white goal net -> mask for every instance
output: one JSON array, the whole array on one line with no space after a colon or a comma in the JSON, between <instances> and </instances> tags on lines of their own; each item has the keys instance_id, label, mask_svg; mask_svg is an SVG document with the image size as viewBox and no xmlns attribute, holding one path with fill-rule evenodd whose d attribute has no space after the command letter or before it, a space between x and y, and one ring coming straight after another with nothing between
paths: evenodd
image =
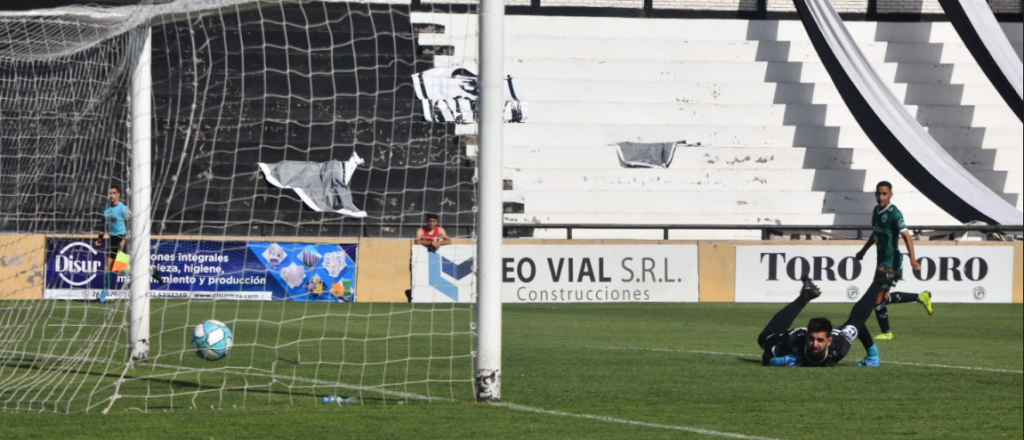
<instances>
[{"instance_id":1,"label":"white goal net","mask_svg":"<svg viewBox=\"0 0 1024 440\"><path fill-rule=\"evenodd\" d=\"M409 4L385 2L194 0L160 0L119 8L84 7L0 12L0 409L11 411L86 412L320 404L324 396L358 397L362 403L473 400L474 311L470 295L454 294L412 303L412 255L426 248L412 240L431 213L457 245L473 244L475 233L475 53L462 53L476 37L472 7L445 14L444 23L465 22L455 34ZM132 75L150 33L152 49L152 183L152 239L145 243L126 234L133 194ZM163 282L151 282L149 356L143 364L130 361L130 276L116 271L122 234L126 256L147 248ZM210 319L224 323L233 334L233 350L220 361L203 360L193 347L194 327ZM440 258L437 271L443 282L459 274L446 269L466 262Z\"/></svg>"}]
</instances>

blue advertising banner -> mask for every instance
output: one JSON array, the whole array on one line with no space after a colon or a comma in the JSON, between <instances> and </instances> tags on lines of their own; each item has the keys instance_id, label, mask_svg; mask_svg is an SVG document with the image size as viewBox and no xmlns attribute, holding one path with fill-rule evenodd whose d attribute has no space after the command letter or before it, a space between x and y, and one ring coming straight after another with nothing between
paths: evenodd
<instances>
[{"instance_id":1,"label":"blue advertising banner","mask_svg":"<svg viewBox=\"0 0 1024 440\"><path fill-rule=\"evenodd\" d=\"M163 286L151 281L151 297L158 299L218 299L268 301L356 302L355 286L357 251L356 245L335 245L280 243L171 240L153 240L152 265L161 271L164 281ZM104 270L108 256L107 242L100 244L87 240L63 239L49 239L47 245L45 299L78 300L94 300L104 288ZM127 277L118 275L110 288L109 299L128 299Z\"/></svg>"},{"instance_id":2,"label":"blue advertising banner","mask_svg":"<svg viewBox=\"0 0 1024 440\"><path fill-rule=\"evenodd\" d=\"M268 281L268 285L273 286L274 300L349 302L355 302L355 289L357 250L356 245L323 245L301 244L249 243L250 250L268 271L273 282Z\"/></svg>"}]
</instances>

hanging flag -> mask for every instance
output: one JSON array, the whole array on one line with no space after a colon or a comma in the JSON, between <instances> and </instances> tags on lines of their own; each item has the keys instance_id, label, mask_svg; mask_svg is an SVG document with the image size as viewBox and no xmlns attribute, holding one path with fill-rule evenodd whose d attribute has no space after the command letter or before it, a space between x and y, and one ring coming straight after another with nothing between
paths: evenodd
<instances>
[{"instance_id":1,"label":"hanging flag","mask_svg":"<svg viewBox=\"0 0 1024 440\"><path fill-rule=\"evenodd\" d=\"M122 272L126 271L130 269L130 256L122 251L119 251L116 257L112 270L114 272Z\"/></svg>"}]
</instances>

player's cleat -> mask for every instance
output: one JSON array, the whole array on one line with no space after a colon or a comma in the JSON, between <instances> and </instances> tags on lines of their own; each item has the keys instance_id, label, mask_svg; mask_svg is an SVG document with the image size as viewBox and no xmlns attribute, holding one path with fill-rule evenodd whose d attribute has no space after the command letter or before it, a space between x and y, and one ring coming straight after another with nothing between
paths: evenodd
<instances>
[{"instance_id":1,"label":"player's cleat","mask_svg":"<svg viewBox=\"0 0 1024 440\"><path fill-rule=\"evenodd\" d=\"M102 304L106 304L108 295L109 293L107 289L103 289L100 294L98 298L99 303Z\"/></svg>"},{"instance_id":2,"label":"player's cleat","mask_svg":"<svg viewBox=\"0 0 1024 440\"><path fill-rule=\"evenodd\" d=\"M933 316L934 310L932 300L932 294L928 291L924 291L919 296L919 302L923 305L927 312L929 316Z\"/></svg>"},{"instance_id":3,"label":"player's cleat","mask_svg":"<svg viewBox=\"0 0 1024 440\"><path fill-rule=\"evenodd\" d=\"M873 358L866 358L856 365L859 367L877 368L881 366L880 359L876 358L872 359Z\"/></svg>"},{"instance_id":4,"label":"player's cleat","mask_svg":"<svg viewBox=\"0 0 1024 440\"><path fill-rule=\"evenodd\" d=\"M808 277L803 280L803 286L801 292L801 296L809 302L820 297L821 296L821 292L819 288Z\"/></svg>"},{"instance_id":5,"label":"player's cleat","mask_svg":"<svg viewBox=\"0 0 1024 440\"><path fill-rule=\"evenodd\" d=\"M868 350L866 358L857 364L858 367L880 367L881 363L880 359L879 352L876 346L873 346Z\"/></svg>"},{"instance_id":6,"label":"player's cleat","mask_svg":"<svg viewBox=\"0 0 1024 440\"><path fill-rule=\"evenodd\" d=\"M892 332L888 332L877 336L873 339L880 341L890 341L894 339L894 335Z\"/></svg>"}]
</instances>

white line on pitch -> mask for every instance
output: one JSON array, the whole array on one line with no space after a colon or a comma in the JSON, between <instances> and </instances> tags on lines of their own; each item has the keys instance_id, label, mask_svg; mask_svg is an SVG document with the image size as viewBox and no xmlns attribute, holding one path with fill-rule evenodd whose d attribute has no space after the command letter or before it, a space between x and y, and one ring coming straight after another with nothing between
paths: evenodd
<instances>
[{"instance_id":1,"label":"white line on pitch","mask_svg":"<svg viewBox=\"0 0 1024 440\"><path fill-rule=\"evenodd\" d=\"M512 404L503 403L491 405L497 407L516 411L553 416L566 417L653 429L683 432L707 436L740 440L780 440L771 438L759 437L679 426L648 423L593 415L568 413ZM205 370L187 367L158 364L153 364L149 366L187 372L208 372L251 377L267 378L277 381L288 381L301 382L328 387L337 387L378 393L395 397L400 397L412 400L419 400L450 403L456 403L453 400L385 390L379 388L355 386L341 383L336 383L297 377L268 375L268 374L229 370Z\"/></svg>"},{"instance_id":2,"label":"white line on pitch","mask_svg":"<svg viewBox=\"0 0 1024 440\"><path fill-rule=\"evenodd\" d=\"M380 388L352 385L341 383L322 381L314 379L258 373L249 371L238 371L226 369L220 369L210 370L179 366L166 365L162 364L150 364L149 366L186 372L201 373L219 373L231 375L271 379L275 382L287 381L298 382L327 387L336 387L349 389L358 391L371 392L394 397L399 397L413 400L417 400L441 402L453 402L449 399L424 396L416 394L385 390ZM141 380L146 379L142 377L134 379Z\"/></svg>"},{"instance_id":3,"label":"white line on pitch","mask_svg":"<svg viewBox=\"0 0 1024 440\"><path fill-rule=\"evenodd\" d=\"M698 354L717 356L723 356L754 359L759 359L760 356L748 354L731 353L691 350L657 349L617 347L584 347L588 349L599 350L640 351L667 353ZM1007 374L1017 374L1024 375L1024 371L962 366L954 366L935 364L928 364L904 362L892 361L883 361L883 365L887 364L905 366L959 370L985 372Z\"/></svg>"},{"instance_id":4,"label":"white line on pitch","mask_svg":"<svg viewBox=\"0 0 1024 440\"><path fill-rule=\"evenodd\" d=\"M1018 371L975 367L941 365L937 364L927 364L903 362L883 362L886 363L904 366L910 366L931 368L950 369L971 371L987 372L1009 374L1019 374L1024 375L1024 371Z\"/></svg>"},{"instance_id":5,"label":"white line on pitch","mask_svg":"<svg viewBox=\"0 0 1024 440\"><path fill-rule=\"evenodd\" d=\"M496 406L516 411L553 416L573 418L639 427L662 430L668 430L708 436L741 440L778 440L769 438L750 436L739 434L714 431L687 427L640 422L614 418L601 416L568 413L556 411L552 411L512 404L494 404Z\"/></svg>"}]
</instances>

